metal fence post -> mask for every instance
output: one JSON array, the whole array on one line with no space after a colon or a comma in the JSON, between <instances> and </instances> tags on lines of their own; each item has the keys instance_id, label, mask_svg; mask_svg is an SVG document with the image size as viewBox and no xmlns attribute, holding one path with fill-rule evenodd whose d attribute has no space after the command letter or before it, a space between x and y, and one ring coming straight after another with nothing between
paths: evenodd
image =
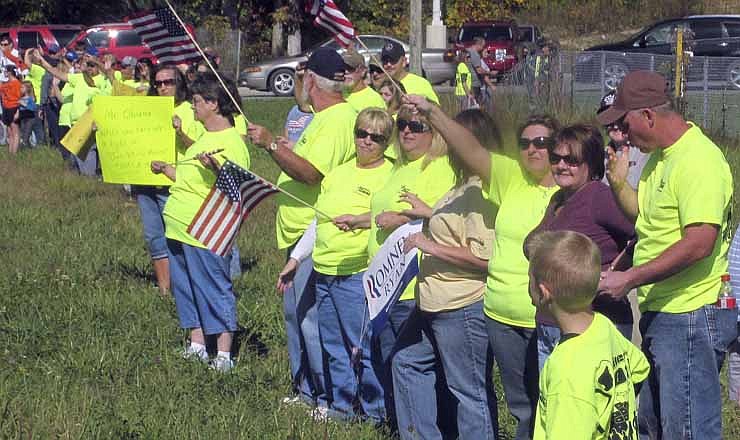
<instances>
[{"instance_id":1,"label":"metal fence post","mask_svg":"<svg viewBox=\"0 0 740 440\"><path fill-rule=\"evenodd\" d=\"M709 107L709 89L708 91L709 83L708 73L709 71L709 57L705 56L703 66L703 104L703 126L706 130L707 126Z\"/></svg>"},{"instance_id":2,"label":"metal fence post","mask_svg":"<svg viewBox=\"0 0 740 440\"><path fill-rule=\"evenodd\" d=\"M239 78L240 65L241 39L241 32L240 28L237 28L237 45L236 49L235 72L235 82L237 82L238 84Z\"/></svg>"},{"instance_id":3,"label":"metal fence post","mask_svg":"<svg viewBox=\"0 0 740 440\"><path fill-rule=\"evenodd\" d=\"M653 55L650 56L650 61L649 70L651 71L655 71L655 56Z\"/></svg>"},{"instance_id":4,"label":"metal fence post","mask_svg":"<svg viewBox=\"0 0 740 440\"><path fill-rule=\"evenodd\" d=\"M606 53L602 51L603 52L600 52L601 59L600 66L600 82L601 96L604 96L606 94L605 87L605 77L606 57Z\"/></svg>"}]
</instances>

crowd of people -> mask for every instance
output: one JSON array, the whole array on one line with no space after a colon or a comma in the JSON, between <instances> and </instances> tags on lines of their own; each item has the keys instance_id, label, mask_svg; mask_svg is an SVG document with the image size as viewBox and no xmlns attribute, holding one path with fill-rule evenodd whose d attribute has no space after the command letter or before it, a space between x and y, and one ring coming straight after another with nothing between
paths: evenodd
<instances>
[{"instance_id":1,"label":"crowd of people","mask_svg":"<svg viewBox=\"0 0 740 440\"><path fill-rule=\"evenodd\" d=\"M732 172L720 149L695 125L674 110L662 75L640 70L627 75L617 90L604 97L594 119L564 126L553 115L533 114L517 128L518 142L511 146L493 114L473 105L451 118L440 108L438 96L427 80L407 71L404 47L391 41L369 65L361 54L318 48L296 72L295 101L281 134L247 121L229 95L239 96L232 81L221 82L205 63L182 68L97 56L94 49L12 52L10 38L0 37L4 75L0 89L10 152L15 153L29 130L37 130L42 117L47 123L50 145L57 147L71 168L95 176L99 167L94 146L84 158L73 156L58 141L87 111L95 95L173 96L177 162L152 161L150 172L168 177L171 187L133 186L159 290L174 297L181 328L189 333L182 355L224 373L233 369L232 342L238 323L232 280L239 259L236 247L226 257L213 253L187 231L226 159L248 170L251 148L262 148L281 171L276 186L307 203L277 195L276 246L287 258L275 284L282 294L292 390L282 403L305 406L316 420L367 421L391 427L403 439L498 438L498 408L491 371L497 365L508 411L516 420L515 439L574 438L722 438L719 370L729 352L731 400L740 403L740 347L737 309L717 301L728 269L735 293L740 293L740 237L731 243ZM386 325L378 331L371 328L362 280L370 262L396 228L421 219L424 228L404 240L404 252L418 252L419 273L390 308ZM464 96L478 102L489 83L480 61L469 53L458 70ZM637 289L642 350L632 344L633 312L627 294ZM206 349L209 337L216 341L215 357Z\"/></svg>"}]
</instances>

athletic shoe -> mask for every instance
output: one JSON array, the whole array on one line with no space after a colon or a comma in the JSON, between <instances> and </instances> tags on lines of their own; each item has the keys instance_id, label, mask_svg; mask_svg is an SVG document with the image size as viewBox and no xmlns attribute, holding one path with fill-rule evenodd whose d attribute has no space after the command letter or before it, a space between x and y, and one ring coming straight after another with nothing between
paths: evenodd
<instances>
[{"instance_id":1,"label":"athletic shoe","mask_svg":"<svg viewBox=\"0 0 740 440\"><path fill-rule=\"evenodd\" d=\"M220 357L216 357L210 362L209 367L213 370L217 371L221 373L226 373L230 371L234 368L234 362L230 358Z\"/></svg>"},{"instance_id":2,"label":"athletic shoe","mask_svg":"<svg viewBox=\"0 0 740 440\"><path fill-rule=\"evenodd\" d=\"M186 360L197 360L206 363L209 361L208 353L205 349L199 350L195 349L189 344L183 349L182 349L180 353L182 358Z\"/></svg>"},{"instance_id":3,"label":"athletic shoe","mask_svg":"<svg viewBox=\"0 0 740 440\"><path fill-rule=\"evenodd\" d=\"M319 422L327 422L329 419L328 408L319 406L310 410L309 409L309 414L313 419L314 421Z\"/></svg>"}]
</instances>

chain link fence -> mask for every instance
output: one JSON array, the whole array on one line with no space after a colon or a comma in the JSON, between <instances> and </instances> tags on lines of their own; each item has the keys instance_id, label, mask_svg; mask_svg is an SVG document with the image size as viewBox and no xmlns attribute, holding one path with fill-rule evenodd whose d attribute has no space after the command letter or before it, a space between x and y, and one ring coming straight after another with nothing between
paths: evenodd
<instances>
[{"instance_id":1,"label":"chain link fence","mask_svg":"<svg viewBox=\"0 0 740 440\"><path fill-rule=\"evenodd\" d=\"M616 87L628 72L636 70L649 70L661 73L668 79L673 91L675 82L675 57L671 55L596 51L582 52L561 51L548 56L540 54L529 55L513 69L506 82L512 89L526 93L530 101L530 108L556 108L563 104L568 104L573 108L577 107L597 109L602 96ZM701 125L706 130L728 137L740 137L740 58L720 57L689 57L685 63L684 88L684 99L680 102L687 118Z\"/></svg>"}]
</instances>

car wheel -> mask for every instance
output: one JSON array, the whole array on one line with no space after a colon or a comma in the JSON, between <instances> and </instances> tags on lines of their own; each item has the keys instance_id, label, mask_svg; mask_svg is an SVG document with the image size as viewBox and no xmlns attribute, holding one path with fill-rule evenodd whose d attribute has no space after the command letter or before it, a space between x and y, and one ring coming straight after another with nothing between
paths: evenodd
<instances>
[{"instance_id":1,"label":"car wheel","mask_svg":"<svg viewBox=\"0 0 740 440\"><path fill-rule=\"evenodd\" d=\"M616 89L619 84L629 71L626 65L619 63L610 63L605 67L604 74L604 84L607 90L612 90Z\"/></svg>"},{"instance_id":2,"label":"car wheel","mask_svg":"<svg viewBox=\"0 0 740 440\"><path fill-rule=\"evenodd\" d=\"M289 69L279 69L270 76L270 88L272 92L279 96L292 96L295 84L293 71Z\"/></svg>"},{"instance_id":3,"label":"car wheel","mask_svg":"<svg viewBox=\"0 0 740 440\"><path fill-rule=\"evenodd\" d=\"M728 70L728 81L731 88L740 90L740 62L736 62L732 64Z\"/></svg>"}]
</instances>

